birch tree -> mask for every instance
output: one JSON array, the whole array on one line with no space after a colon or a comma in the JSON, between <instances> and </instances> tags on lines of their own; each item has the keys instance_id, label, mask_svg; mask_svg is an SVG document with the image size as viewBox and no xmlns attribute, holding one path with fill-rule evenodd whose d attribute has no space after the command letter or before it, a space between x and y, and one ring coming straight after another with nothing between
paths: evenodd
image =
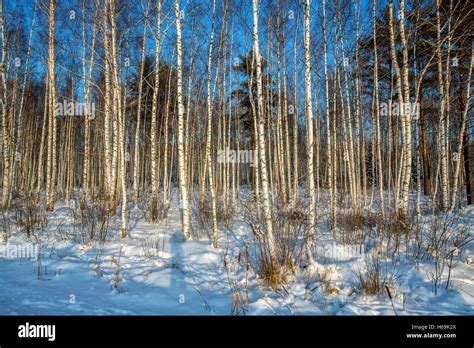
<instances>
[{"instance_id":1,"label":"birch tree","mask_svg":"<svg viewBox=\"0 0 474 348\"><path fill-rule=\"evenodd\" d=\"M447 210L449 206L448 183L448 169L447 150L446 146L447 138L446 129L447 125L446 118L446 95L449 94L449 90L445 90L445 79L443 76L443 62L441 42L441 37L440 0L436 0L436 18L437 38L436 47L438 62L439 101L440 99L439 116L439 155L441 179L440 191L441 193L441 204L443 210Z\"/></svg>"},{"instance_id":2,"label":"birch tree","mask_svg":"<svg viewBox=\"0 0 474 348\"><path fill-rule=\"evenodd\" d=\"M148 2L147 7L144 14L145 20L143 26L143 37L141 51L140 70L138 92L138 100L136 122L134 149L133 189L134 193L134 204L137 205L139 196L139 185L140 161L139 157L140 151L141 119L141 115L143 83L145 62L145 58L147 38L147 30L148 22L147 24L148 12Z\"/></svg>"},{"instance_id":3,"label":"birch tree","mask_svg":"<svg viewBox=\"0 0 474 348\"><path fill-rule=\"evenodd\" d=\"M315 229L316 227L316 200L314 182L314 174L313 161L314 157L313 152L314 141L313 132L313 113L311 87L311 68L310 43L310 12L311 0L305 0L304 15L304 41L305 63L305 104L306 136L306 147L307 157L306 161L307 165L307 184L310 204L309 207L309 222L311 226L308 238L309 256L311 260L311 254Z\"/></svg>"},{"instance_id":4,"label":"birch tree","mask_svg":"<svg viewBox=\"0 0 474 348\"><path fill-rule=\"evenodd\" d=\"M49 15L48 46L48 85L49 89L48 100L48 142L47 173L46 196L46 206L47 210L52 211L54 208L54 196L56 172L56 133L56 117L55 113L56 101L55 74L55 53L54 46L55 24L55 0L49 0Z\"/></svg>"},{"instance_id":5,"label":"birch tree","mask_svg":"<svg viewBox=\"0 0 474 348\"><path fill-rule=\"evenodd\" d=\"M461 127L459 132L458 141L457 151L458 157L462 153L463 142L463 138L467 124L468 117L468 113L470 108L471 90L471 82L472 72L474 64L474 46L471 49L471 57L470 64L467 81L466 102L462 111ZM455 164L455 168L453 178L453 185L451 203L451 211L456 207L456 202L458 191L458 185L460 173L461 161L459 157Z\"/></svg>"},{"instance_id":6,"label":"birch tree","mask_svg":"<svg viewBox=\"0 0 474 348\"><path fill-rule=\"evenodd\" d=\"M213 231L213 245L216 249L218 245L218 229L217 218L216 195L214 183L214 179L213 166L211 154L212 130L212 111L211 98L212 100L211 91L211 66L214 37L214 26L216 11L216 1L214 0L212 8L212 16L211 33L208 56L208 64L207 68L208 72L207 77L207 99L206 103L207 111L207 124L206 159L209 182L209 187L211 194L212 215Z\"/></svg>"},{"instance_id":7,"label":"birch tree","mask_svg":"<svg viewBox=\"0 0 474 348\"><path fill-rule=\"evenodd\" d=\"M381 143L380 120L379 88L378 71L377 37L376 18L376 0L373 0L373 32L374 54L374 85L375 107L375 120L376 124L377 144L377 156L378 174L380 202L380 209L383 217L384 215L384 188L383 175L382 162Z\"/></svg>"},{"instance_id":8,"label":"birch tree","mask_svg":"<svg viewBox=\"0 0 474 348\"><path fill-rule=\"evenodd\" d=\"M97 11L94 16L94 22L92 30L92 40L90 57L88 63L88 71L87 73L86 52L86 40L85 9L85 4L83 1L82 33L83 49L82 61L83 81L85 105L86 111L85 120L84 143L84 153L83 176L83 186L85 197L88 198L90 193L89 191L90 171L90 126L92 115L92 110L90 110L90 96L92 76L94 61L95 39L96 41Z\"/></svg>"},{"instance_id":9,"label":"birch tree","mask_svg":"<svg viewBox=\"0 0 474 348\"><path fill-rule=\"evenodd\" d=\"M328 172L327 173L329 190L330 212L330 225L332 231L336 226L336 212L335 205L336 207L335 196L335 187L333 177L334 167L333 169L331 134L332 133L331 128L330 109L329 84L327 61L327 31L326 8L326 0L322 0L323 22L322 28L323 32L323 41L324 63L324 72L325 94L325 113L327 129L326 132L326 156Z\"/></svg>"},{"instance_id":10,"label":"birch tree","mask_svg":"<svg viewBox=\"0 0 474 348\"><path fill-rule=\"evenodd\" d=\"M3 177L2 186L3 190L2 195L2 204L3 208L8 208L10 185L8 173L10 169L10 140L8 135L9 131L8 123L7 88L7 77L5 63L6 65L6 40L4 19L3 12L3 0L0 0L0 22L2 42L2 55L0 65L0 72L2 80L2 93L1 97L2 117L2 135Z\"/></svg>"},{"instance_id":11,"label":"birch tree","mask_svg":"<svg viewBox=\"0 0 474 348\"><path fill-rule=\"evenodd\" d=\"M265 134L265 119L263 97L263 91L262 87L263 83L262 78L262 58L260 54L259 45L258 20L258 7L257 0L252 0L253 4L253 48L256 72L257 94L258 135L259 156L260 168L260 174L262 186L262 194L264 215L266 224L267 239L268 249L272 264L276 263L276 252L273 231L273 227L272 214L270 206L270 196L268 182L268 177L266 157Z\"/></svg>"},{"instance_id":12,"label":"birch tree","mask_svg":"<svg viewBox=\"0 0 474 348\"><path fill-rule=\"evenodd\" d=\"M151 140L151 179L152 191L151 214L151 218L153 222L156 222L158 217L158 182L157 143L156 135L157 131L157 116L158 96L160 73L161 30L161 7L162 5L161 0L157 0L157 10L156 39L155 46L156 44L155 53L155 76L152 100L152 112L150 136ZM176 23L176 24L178 28L178 23Z\"/></svg>"},{"instance_id":13,"label":"birch tree","mask_svg":"<svg viewBox=\"0 0 474 348\"><path fill-rule=\"evenodd\" d=\"M404 123L402 121L402 139L405 152L402 187L401 207L402 217L406 220L408 216L409 192L412 170L412 147L411 140L412 136L411 131L411 125L412 119L410 97L409 72L408 45L405 30L405 4L404 0L400 0L400 38L402 45L402 54L403 64L402 73L403 83L404 103L402 108Z\"/></svg>"},{"instance_id":14,"label":"birch tree","mask_svg":"<svg viewBox=\"0 0 474 348\"><path fill-rule=\"evenodd\" d=\"M182 89L182 48L181 25L181 15L179 3L179 0L175 0L175 13L176 35L177 69L177 91L178 113L178 160L179 182L181 197L183 234L184 241L190 237L190 230L191 226L190 215L189 198L187 190L187 175L184 148L184 109Z\"/></svg>"}]
</instances>

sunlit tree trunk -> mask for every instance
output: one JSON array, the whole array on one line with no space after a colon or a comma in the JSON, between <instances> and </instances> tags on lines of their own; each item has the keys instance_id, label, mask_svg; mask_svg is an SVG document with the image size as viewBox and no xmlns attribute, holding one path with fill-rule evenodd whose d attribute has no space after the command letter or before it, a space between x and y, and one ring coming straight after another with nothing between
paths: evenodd
<instances>
[{"instance_id":1,"label":"sunlit tree trunk","mask_svg":"<svg viewBox=\"0 0 474 348\"><path fill-rule=\"evenodd\" d=\"M305 109L306 129L307 139L306 137L307 167L307 184L310 204L309 209L309 222L311 226L308 238L308 244L309 252L311 252L313 243L314 235L316 227L316 202L314 182L313 149L314 144L313 129L313 113L311 93L311 68L310 45L310 0L305 0L304 19L304 40L305 62Z\"/></svg>"},{"instance_id":2,"label":"sunlit tree trunk","mask_svg":"<svg viewBox=\"0 0 474 348\"><path fill-rule=\"evenodd\" d=\"M323 41L324 63L325 96L325 113L327 130L326 131L326 156L328 172L327 172L329 191L330 213L330 224L331 230L334 230L336 217L335 208L336 203L334 193L335 190L333 176L334 170L333 166L332 153L333 152L331 140L331 135L332 131L331 126L330 110L329 83L327 61L327 33L326 10L326 0L322 0L323 16L323 24L322 28L323 32Z\"/></svg>"},{"instance_id":3,"label":"sunlit tree trunk","mask_svg":"<svg viewBox=\"0 0 474 348\"><path fill-rule=\"evenodd\" d=\"M258 132L259 159L260 165L260 170L262 185L262 191L263 207L266 225L268 249L272 263L276 262L276 252L273 231L273 226L272 215L270 205L270 197L268 185L268 179L266 151L265 136L265 115L263 99L263 94L262 59L259 48L258 19L258 7L257 0L252 0L253 4L253 47L256 70L257 92Z\"/></svg>"},{"instance_id":4,"label":"sunlit tree trunk","mask_svg":"<svg viewBox=\"0 0 474 348\"><path fill-rule=\"evenodd\" d=\"M3 0L0 0L0 22L2 42L2 56L0 66L0 72L2 80L2 94L1 98L2 116L2 134L3 178L2 187L3 191L2 196L2 204L3 208L8 208L10 185L9 179L10 163L10 145L8 121L7 91L7 80L5 62L6 64L6 39L4 22L3 11Z\"/></svg>"},{"instance_id":5,"label":"sunlit tree trunk","mask_svg":"<svg viewBox=\"0 0 474 348\"><path fill-rule=\"evenodd\" d=\"M158 218L158 181L157 144L157 123L158 97L160 73L161 30L161 19L162 5L161 0L157 0L157 19L156 30L157 28L155 46L155 75L152 100L152 111L150 136L151 142L151 187L152 185L151 217L152 221L156 222Z\"/></svg>"},{"instance_id":6,"label":"sunlit tree trunk","mask_svg":"<svg viewBox=\"0 0 474 348\"><path fill-rule=\"evenodd\" d=\"M460 175L461 158L460 160L463 144L463 139L465 131L467 124L467 119L470 106L471 80L472 73L474 62L474 46L471 50L471 59L470 66L468 74L467 83L467 88L465 100L466 100L462 114L461 127L458 138L457 156L458 156L457 160L455 163L455 170L453 180L453 185L451 203L451 210L455 209L457 198L459 177ZM464 146L468 146L467 144Z\"/></svg>"},{"instance_id":7,"label":"sunlit tree trunk","mask_svg":"<svg viewBox=\"0 0 474 348\"><path fill-rule=\"evenodd\" d=\"M390 1L389 6L389 21L390 39L392 64L396 73L396 88L398 96L398 107L401 120L402 138L402 149L399 164L395 194L395 200L396 210L400 212L403 218L408 217L408 187L407 185L406 190L404 193L405 185L405 172L410 172L407 174L411 175L411 157L410 160L410 170L408 171L408 149L405 123L406 123L404 95L402 89L402 73L399 66L395 46L395 32L393 8L393 1ZM401 190L401 198L399 196ZM402 180L403 182L403 188L402 185Z\"/></svg>"},{"instance_id":8,"label":"sunlit tree trunk","mask_svg":"<svg viewBox=\"0 0 474 348\"><path fill-rule=\"evenodd\" d=\"M216 249L218 245L218 233L217 216L216 195L214 181L213 165L211 155L212 129L212 116L213 114L211 102L212 97L211 92L212 52L213 48L214 36L215 7L216 2L215 0L213 2L211 35L210 40L208 56L207 93L206 107L207 109L207 120L206 155L206 160L209 182L209 187L211 194L212 215L213 231L213 245Z\"/></svg>"},{"instance_id":9,"label":"sunlit tree trunk","mask_svg":"<svg viewBox=\"0 0 474 348\"><path fill-rule=\"evenodd\" d=\"M90 141L91 143L90 134L90 125L94 110L90 110L90 88L91 84L95 52L94 54L97 22L97 15L94 16L94 22L92 30L92 38L91 51L89 61L89 69L87 74L86 59L86 36L84 2L83 3L82 35L83 45L83 64L82 68L83 72L83 80L85 104L86 111L85 120L84 143L84 153L83 176L83 186L85 197L89 197L90 191L89 192L90 178Z\"/></svg>"},{"instance_id":10,"label":"sunlit tree trunk","mask_svg":"<svg viewBox=\"0 0 474 348\"><path fill-rule=\"evenodd\" d=\"M56 117L55 112L56 100L55 77L55 73L54 69L55 63L54 39L55 29L55 7L54 0L50 0L49 9L48 51L48 63L49 97L49 110L48 114L49 118L48 127L48 147L47 168L46 201L46 206L47 210L52 211L54 208L54 196L56 173Z\"/></svg>"},{"instance_id":11,"label":"sunlit tree trunk","mask_svg":"<svg viewBox=\"0 0 474 348\"><path fill-rule=\"evenodd\" d=\"M145 53L147 38L147 28L148 24L146 20L143 26L143 38L141 50L141 60L138 91L138 103L137 107L136 128L135 132L134 153L134 163L133 179L134 199L134 203L137 207L139 196L139 186L140 160L139 156L140 152L141 119L141 113L143 84L145 59ZM148 5L145 13L145 17L149 16L148 15Z\"/></svg>"},{"instance_id":12,"label":"sunlit tree trunk","mask_svg":"<svg viewBox=\"0 0 474 348\"><path fill-rule=\"evenodd\" d=\"M121 190L121 226L122 238L127 237L126 206L127 206L126 183L125 150L124 128L125 118L125 113L122 109L121 92L118 67L117 63L116 32L115 0L109 0L111 31L111 40L110 44L111 50L112 80L113 108L114 140L114 144L112 169L114 174L111 181L115 182L116 175L118 176L117 180Z\"/></svg>"},{"instance_id":13,"label":"sunlit tree trunk","mask_svg":"<svg viewBox=\"0 0 474 348\"><path fill-rule=\"evenodd\" d=\"M299 188L298 167L298 85L297 64L298 60L297 55L297 40L294 40L293 65L294 63L294 86L293 125L293 199L296 201L298 197ZM298 31L298 18L297 16L295 27L295 38L297 37Z\"/></svg>"},{"instance_id":14,"label":"sunlit tree trunk","mask_svg":"<svg viewBox=\"0 0 474 348\"><path fill-rule=\"evenodd\" d=\"M439 145L438 143L439 151L440 170L441 178L440 186L441 202L441 207L443 211L447 210L449 206L448 181L447 150L446 144L447 140L446 128L446 105L447 103L445 95L449 95L449 91L445 89L445 85L443 75L443 62L441 42L441 26L440 11L441 1L437 0L436 5L437 40L436 45L438 64L439 99L440 100L439 113Z\"/></svg>"},{"instance_id":15,"label":"sunlit tree trunk","mask_svg":"<svg viewBox=\"0 0 474 348\"><path fill-rule=\"evenodd\" d=\"M405 151L404 175L402 180L401 203L402 215L405 220L408 216L409 192L412 170L412 144L411 140L412 136L411 127L412 117L411 112L412 108L410 104L409 66L408 49L408 45L405 32L405 0L400 0L400 37L402 45L403 68L402 71L404 100L405 104L403 104L405 124L404 125L404 131L402 134L403 146Z\"/></svg>"},{"instance_id":16,"label":"sunlit tree trunk","mask_svg":"<svg viewBox=\"0 0 474 348\"><path fill-rule=\"evenodd\" d=\"M104 153L105 185L106 187L104 191L109 201L109 207L111 214L115 214L115 205L112 201L115 189L115 184L112 179L111 152L111 145L110 141L111 133L110 123L111 109L111 100L110 65L109 30L108 23L107 0L104 0L104 6L102 18L103 30L104 60L105 89L104 94Z\"/></svg>"},{"instance_id":17,"label":"sunlit tree trunk","mask_svg":"<svg viewBox=\"0 0 474 348\"><path fill-rule=\"evenodd\" d=\"M374 86L375 108L375 120L376 124L377 144L377 154L378 176L379 193L380 203L380 209L383 217L384 215L384 187L383 176L382 161L381 142L380 119L379 87L378 72L378 60L377 47L376 8L376 0L373 0L373 32L374 54Z\"/></svg>"},{"instance_id":18,"label":"sunlit tree trunk","mask_svg":"<svg viewBox=\"0 0 474 348\"><path fill-rule=\"evenodd\" d=\"M177 50L177 91L178 113L178 151L179 183L181 194L182 213L183 235L184 241L190 237L190 222L189 199L187 189L187 182L186 167L184 149L184 110L182 88L182 49L181 26L181 14L179 4L179 0L175 0L176 42Z\"/></svg>"}]
</instances>

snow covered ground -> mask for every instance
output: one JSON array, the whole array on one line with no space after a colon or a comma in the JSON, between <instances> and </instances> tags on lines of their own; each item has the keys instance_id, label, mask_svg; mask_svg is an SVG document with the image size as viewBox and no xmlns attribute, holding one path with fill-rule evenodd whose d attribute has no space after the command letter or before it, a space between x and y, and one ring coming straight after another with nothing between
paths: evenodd
<instances>
[{"instance_id":1,"label":"snow covered ground","mask_svg":"<svg viewBox=\"0 0 474 348\"><path fill-rule=\"evenodd\" d=\"M474 314L474 266L470 261L474 256L474 241L468 244L462 260L452 274L453 287L447 291L442 285L435 296L429 277L430 262L420 262L418 270L412 261L400 257L393 271L399 275L392 289L393 305L386 293L368 296L358 287L357 271L364 267L364 255L355 253L338 254L336 259L323 250L340 250L329 233L318 233L316 240L316 263L296 272L280 290L272 291L251 269L246 282L242 257L238 265L239 252L245 253L245 242L252 243L253 235L241 220L236 221L231 232L220 232L219 249L213 249L210 239L182 241L179 212L175 198L167 218L155 225L137 220L138 211L131 211L129 237L122 241L118 229L110 233L109 241L104 244L88 245L57 238L68 226L71 211L66 205L58 206L54 213L48 213L48 226L44 235L36 239L27 239L25 233L13 230L7 244L0 244L0 296L0 315L7 315L215 315L241 314L254 315L394 315L395 311L400 315L440 314L449 315ZM242 299L248 287L249 305L239 309L232 306L232 292L238 285ZM34 254L39 253L39 258L29 259L18 255L31 246ZM474 206L463 210L463 215L474 222ZM324 272L326 286L320 281Z\"/></svg>"}]
</instances>

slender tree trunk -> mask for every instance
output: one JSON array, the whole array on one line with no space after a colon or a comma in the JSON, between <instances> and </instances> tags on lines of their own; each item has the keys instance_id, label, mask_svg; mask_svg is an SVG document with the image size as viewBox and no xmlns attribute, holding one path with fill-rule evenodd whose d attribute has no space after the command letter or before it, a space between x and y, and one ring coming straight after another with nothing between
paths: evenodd
<instances>
[{"instance_id":1,"label":"slender tree trunk","mask_svg":"<svg viewBox=\"0 0 474 348\"><path fill-rule=\"evenodd\" d=\"M160 67L161 35L161 19L162 5L161 0L157 0L157 22L156 27L157 31L156 35L155 62L155 75L152 102L151 128L150 132L151 144L151 182L152 190L151 213L151 218L153 222L156 222L158 218L158 181L157 144L157 128L158 98L159 85Z\"/></svg>"},{"instance_id":2,"label":"slender tree trunk","mask_svg":"<svg viewBox=\"0 0 474 348\"><path fill-rule=\"evenodd\" d=\"M304 31L305 70L305 104L306 132L307 136L306 140L307 164L307 181L310 205L309 208L309 222L311 226L308 236L308 248L310 261L312 257L311 254L316 225L316 202L314 182L313 151L314 142L313 135L313 113L311 93L311 68L310 45L310 0L305 0Z\"/></svg>"},{"instance_id":3,"label":"slender tree trunk","mask_svg":"<svg viewBox=\"0 0 474 348\"><path fill-rule=\"evenodd\" d=\"M140 74L139 78L138 95L137 115L136 120L135 140L134 147L134 168L133 177L134 199L134 203L137 207L139 196L139 185L140 161L139 157L140 151L141 118L141 113L142 99L144 71L145 59L145 51L147 39L147 27L148 23L145 20L143 31L143 38L141 52ZM149 16L148 15L148 3L147 8L145 12L145 17Z\"/></svg>"},{"instance_id":4,"label":"slender tree trunk","mask_svg":"<svg viewBox=\"0 0 474 348\"><path fill-rule=\"evenodd\" d=\"M181 193L182 207L183 238L186 240L190 237L190 222L189 199L187 189L187 182L186 167L184 149L184 110L182 88L182 49L181 26L181 14L179 4L179 0L175 0L176 41L177 49L177 90L178 112L178 150L179 184Z\"/></svg>"},{"instance_id":5,"label":"slender tree trunk","mask_svg":"<svg viewBox=\"0 0 474 348\"><path fill-rule=\"evenodd\" d=\"M1 98L2 114L2 132L3 178L2 187L3 191L2 196L2 207L7 209L9 201L10 184L9 180L10 162L10 145L8 121L7 86L7 77L5 65L6 51L6 39L3 12L3 0L0 0L0 22L2 42L2 56L0 66L0 72L2 80L2 94Z\"/></svg>"},{"instance_id":6,"label":"slender tree trunk","mask_svg":"<svg viewBox=\"0 0 474 348\"><path fill-rule=\"evenodd\" d=\"M332 157L331 128L331 122L329 104L330 100L329 93L329 82L327 64L327 35L326 12L326 0L322 0L323 16L323 24L322 28L323 32L323 41L324 63L325 96L325 113L327 130L326 133L326 158L327 162L328 170L327 174L329 182L328 184L329 188L330 216L330 224L331 230L335 230L335 225L336 217L335 208L334 185L333 174L334 170Z\"/></svg>"},{"instance_id":7,"label":"slender tree trunk","mask_svg":"<svg viewBox=\"0 0 474 348\"><path fill-rule=\"evenodd\" d=\"M54 41L55 27L55 9L54 0L50 0L49 9L49 20L48 43L49 47L48 52L48 62L49 98L49 103L48 146L47 171L46 200L46 206L47 210L52 211L54 208L54 196L56 172L56 121L55 108L56 100L55 77L54 65L55 65Z\"/></svg>"},{"instance_id":8,"label":"slender tree trunk","mask_svg":"<svg viewBox=\"0 0 474 348\"><path fill-rule=\"evenodd\" d=\"M212 97L211 94L211 85L212 55L214 36L215 7L216 1L214 0L213 2L211 34L209 48L208 59L207 90L207 100L206 104L207 110L207 126L206 161L208 170L209 184L211 195L212 212L213 230L213 245L216 249L218 245L218 232L217 215L216 196L213 173L213 165L211 155L212 127L212 116L213 114L211 102Z\"/></svg>"},{"instance_id":9,"label":"slender tree trunk","mask_svg":"<svg viewBox=\"0 0 474 348\"><path fill-rule=\"evenodd\" d=\"M374 53L374 85L375 107L375 119L376 123L377 143L377 154L378 176L378 180L380 200L380 208L383 218L385 214L384 202L384 198L383 191L384 193L383 173L382 164L381 143L380 120L379 88L378 73L378 62L377 47L376 8L376 0L373 0L373 31Z\"/></svg>"},{"instance_id":10,"label":"slender tree trunk","mask_svg":"<svg viewBox=\"0 0 474 348\"><path fill-rule=\"evenodd\" d=\"M447 150L446 145L446 117L445 113L446 109L445 90L444 80L443 76L441 38L440 0L436 0L436 5L437 38L436 48L438 57L438 71L439 93L440 104L439 113L439 153L441 180L440 186L441 200L441 207L443 211L447 210L449 205L448 186Z\"/></svg>"},{"instance_id":11,"label":"slender tree trunk","mask_svg":"<svg viewBox=\"0 0 474 348\"><path fill-rule=\"evenodd\" d=\"M422 157L423 175L424 195L428 196L432 196L432 180L429 160L428 149L428 143L426 129L424 109L424 98L423 85L421 81L420 92L420 105L419 109L420 115L419 115L421 134L421 149Z\"/></svg>"},{"instance_id":12,"label":"slender tree trunk","mask_svg":"<svg viewBox=\"0 0 474 348\"><path fill-rule=\"evenodd\" d=\"M464 106L462 115L461 126L458 139L457 156L457 160L455 163L455 170L453 180L453 186L451 202L451 210L455 210L454 209L456 205L456 201L458 190L458 184L460 171L461 161L461 153L463 149L464 137L466 127L467 123L467 118L470 106L471 79L474 62L474 46L471 49L471 59L470 66L468 74L467 83L467 88ZM467 158L464 159L464 161L468 160L469 155L467 152ZM465 147L467 147L468 145L466 141ZM469 172L469 168L468 168L466 172Z\"/></svg>"},{"instance_id":13,"label":"slender tree trunk","mask_svg":"<svg viewBox=\"0 0 474 348\"><path fill-rule=\"evenodd\" d=\"M95 111L90 109L90 90L94 61L94 55L97 21L97 15L94 16L94 22L92 30L92 37L91 52L89 60L89 69L86 77L86 49L85 14L83 13L83 24L82 22L83 31L82 35L83 41L83 75L85 105L86 111L85 120L84 143L84 153L83 176L83 186L85 197L89 197L90 193L89 187L90 183L90 141L91 143L90 134L90 123L94 115ZM83 10L84 12L84 1L83 3Z\"/></svg>"},{"instance_id":14,"label":"slender tree trunk","mask_svg":"<svg viewBox=\"0 0 474 348\"><path fill-rule=\"evenodd\" d=\"M266 224L268 249L272 264L273 264L277 261L276 257L275 240L274 242L272 214L270 207L270 197L268 185L268 178L266 157L265 124L265 114L263 100L263 90L262 63L262 59L259 48L258 21L258 7L257 0L252 0L253 4L253 44L254 56L256 67L257 93L258 129L258 134L259 154L261 174L263 206Z\"/></svg>"},{"instance_id":15,"label":"slender tree trunk","mask_svg":"<svg viewBox=\"0 0 474 348\"><path fill-rule=\"evenodd\" d=\"M405 177L404 173L408 172L408 180L411 174L411 148L409 154L407 150L409 147L407 143L410 137L406 135L406 129L405 103L410 101L404 100L405 96L402 90L402 72L399 66L395 46L395 30L393 8L393 1L391 0L389 4L389 26L390 34L391 54L392 64L395 69L396 75L396 85L398 97L398 108L401 120L402 138L402 147L401 156L397 178L397 181L395 197L396 211L400 211L402 219L406 219L408 216L408 189L409 181L405 182L406 177ZM404 24L400 18L401 27L404 27ZM410 166L408 169L408 161L410 161ZM406 159L410 155L410 160ZM401 8L401 12L405 11ZM404 184L408 184L406 188ZM401 190L401 198L399 196ZM402 185L402 179L403 181L403 188ZM395 141L399 141L396 138Z\"/></svg>"},{"instance_id":16,"label":"slender tree trunk","mask_svg":"<svg viewBox=\"0 0 474 348\"><path fill-rule=\"evenodd\" d=\"M294 95L293 118L293 175L293 198L295 202L298 197L299 186L298 169L298 119L298 88L297 61L297 40L295 39L294 42L294 55L293 59L294 69ZM295 37L296 39L298 32L298 18L297 16L295 27Z\"/></svg>"},{"instance_id":17,"label":"slender tree trunk","mask_svg":"<svg viewBox=\"0 0 474 348\"><path fill-rule=\"evenodd\" d=\"M112 180L111 153L111 146L110 142L111 132L110 123L111 105L111 101L110 97L111 93L110 74L110 59L109 54L110 50L109 45L108 13L106 8L108 0L104 0L104 6L102 19L103 29L104 59L105 90L104 103L104 151L105 179L105 184L106 188L105 190L106 196L109 201L109 206L110 214L115 214L115 205L112 201L114 194L115 183Z\"/></svg>"}]
</instances>

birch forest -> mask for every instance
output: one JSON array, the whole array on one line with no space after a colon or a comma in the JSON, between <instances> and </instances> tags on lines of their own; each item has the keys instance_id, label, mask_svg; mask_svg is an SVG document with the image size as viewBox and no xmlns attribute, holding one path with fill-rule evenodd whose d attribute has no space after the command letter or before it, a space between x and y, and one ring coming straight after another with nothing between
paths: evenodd
<instances>
[{"instance_id":1,"label":"birch forest","mask_svg":"<svg viewBox=\"0 0 474 348\"><path fill-rule=\"evenodd\" d=\"M472 314L474 235L474 127L472 90L474 58L474 2L457 0L0 0L1 54L1 132L0 283L25 300L29 295L22 285L36 289L37 297L24 305L0 300L0 313L48 314L79 313L74 307L61 305L61 297L69 301L71 281L87 315L99 308L113 314L119 302L124 314L381 314ZM100 299L89 292L93 285L97 294L110 293L118 299ZM21 262L24 251L33 251L30 267ZM40 307L47 297L53 300L50 307ZM48 282L30 283L30 279L52 279Z\"/></svg>"}]
</instances>

